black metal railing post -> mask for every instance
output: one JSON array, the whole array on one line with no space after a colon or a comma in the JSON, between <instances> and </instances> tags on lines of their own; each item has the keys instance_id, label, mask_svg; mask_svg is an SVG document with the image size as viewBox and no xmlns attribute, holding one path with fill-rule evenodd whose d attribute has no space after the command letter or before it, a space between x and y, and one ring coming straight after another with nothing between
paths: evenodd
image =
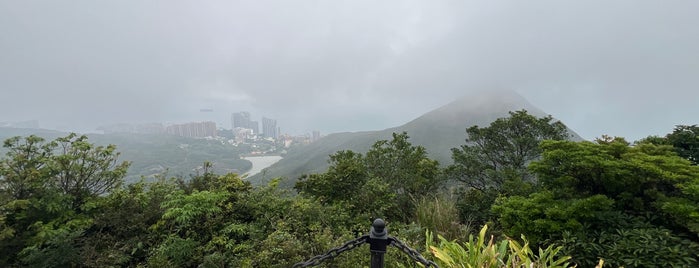
<instances>
[{"instance_id":1,"label":"black metal railing post","mask_svg":"<svg viewBox=\"0 0 699 268\"><path fill-rule=\"evenodd\" d=\"M370 244L371 262L370 268L384 268L384 255L390 242L388 238L388 234L387 229L383 220L379 218L374 221L370 230L369 239L366 241Z\"/></svg>"},{"instance_id":2,"label":"black metal railing post","mask_svg":"<svg viewBox=\"0 0 699 268\"><path fill-rule=\"evenodd\" d=\"M341 246L333 248L323 254L315 256L304 262L299 262L293 265L293 268L310 267L318 265L328 260L331 260L343 252L351 250L366 243L370 244L371 263L370 268L384 268L384 256L389 245L396 247L415 261L420 263L427 268L431 267L440 268L437 264L431 261L426 260L417 250L413 249L406 245L397 238L388 235L386 224L382 219L378 218L373 221L369 234L358 237L345 243Z\"/></svg>"}]
</instances>

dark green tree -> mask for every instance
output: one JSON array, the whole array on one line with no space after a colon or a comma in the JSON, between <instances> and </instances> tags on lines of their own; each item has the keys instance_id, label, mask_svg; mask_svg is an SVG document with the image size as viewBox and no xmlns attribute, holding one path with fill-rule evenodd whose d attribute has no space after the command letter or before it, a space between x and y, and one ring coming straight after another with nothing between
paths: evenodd
<instances>
[{"instance_id":1,"label":"dark green tree","mask_svg":"<svg viewBox=\"0 0 699 268\"><path fill-rule=\"evenodd\" d=\"M246 230L245 222L251 212L240 206L241 198L252 190L250 183L242 180L237 174L216 175L209 173L210 169L205 168L205 172L178 186L181 188L168 193L160 205L163 210L162 217L150 228L165 238L152 248L152 255L148 261L151 266L165 266L190 267L209 262L217 267L233 266L229 263L235 256L237 244L246 239ZM206 162L204 167L211 167Z\"/></svg>"},{"instance_id":2,"label":"dark green tree","mask_svg":"<svg viewBox=\"0 0 699 268\"><path fill-rule=\"evenodd\" d=\"M83 236L79 238L81 266L90 267L135 267L146 262L151 249L156 247L162 240L161 234L151 229L161 218L165 210L161 205L169 194L177 190L177 186L174 180L170 179L159 178L152 182L141 181L127 185L112 192L107 196L99 199L92 214L93 222L92 226L84 232Z\"/></svg>"},{"instance_id":3,"label":"dark green tree","mask_svg":"<svg viewBox=\"0 0 699 268\"><path fill-rule=\"evenodd\" d=\"M127 171L130 163L125 161L119 163L118 160L120 153L116 152L116 145L101 146L97 146L87 141L87 136L83 135L81 136L71 133L70 135L56 139L58 153L54 155L50 158L49 165L53 179L60 190L65 194L70 195L73 199L73 209L79 210L80 208L88 198L102 195L120 186Z\"/></svg>"},{"instance_id":4,"label":"dark green tree","mask_svg":"<svg viewBox=\"0 0 699 268\"><path fill-rule=\"evenodd\" d=\"M667 145L641 144L632 146L623 139L604 136L595 142L545 141L540 145L543 151L541 160L531 163L530 168L538 178L543 190L524 197L518 196L500 197L492 208L506 234L513 236L524 234L535 242L560 243L566 246L565 250L581 267L593 264L601 257L608 260L613 265L654 267L659 266L696 266L699 249L696 243L699 209L699 168L675 154L672 147ZM665 248L665 244L682 245L683 251L675 252L677 247ZM643 234L643 239L633 238L634 234ZM673 262L667 262L667 256L674 256ZM646 241L641 244L634 244L641 240Z\"/></svg>"},{"instance_id":5,"label":"dark green tree","mask_svg":"<svg viewBox=\"0 0 699 268\"><path fill-rule=\"evenodd\" d=\"M527 166L530 162L539 158L541 153L539 143L544 140L563 140L568 138L566 126L559 121L555 121L551 116L539 118L529 114L524 110L509 113L510 117L497 119L487 127L472 126L466 130L468 137L465 144L458 148L452 148L452 154L453 164L448 167L447 174L449 178L462 182L468 187L482 191L492 188L503 192L505 184L514 180L520 180L526 182L533 182L533 176L527 171Z\"/></svg>"},{"instance_id":6,"label":"dark green tree","mask_svg":"<svg viewBox=\"0 0 699 268\"><path fill-rule=\"evenodd\" d=\"M93 145L87 142L87 137L72 134L47 143L42 138L31 136L23 139L18 137L11 138L5 141L4 146L8 150L7 157L0 161L0 226L0 246L4 255L0 260L0 266L23 266L44 267L69 266L81 263L80 258L79 239L93 223L91 213L95 210L98 199L121 184L129 162L117 163L118 154L113 145L105 147Z\"/></svg>"},{"instance_id":7,"label":"dark green tree","mask_svg":"<svg viewBox=\"0 0 699 268\"><path fill-rule=\"evenodd\" d=\"M365 155L349 151L341 151L330 156L330 167L326 173L309 175L303 178L297 183L295 188L301 192L317 198L322 204L341 204L355 215L361 215L368 218L381 217L396 220L405 220L413 216L416 202L420 197L435 191L441 186L441 176L438 162L429 158L424 147L412 145L408 140L409 136L404 132L399 134L393 132L393 140L378 140Z\"/></svg>"},{"instance_id":8,"label":"dark green tree","mask_svg":"<svg viewBox=\"0 0 699 268\"><path fill-rule=\"evenodd\" d=\"M542 160L532 163L531 168L538 176L543 187L552 190L559 198L579 198L599 194L604 195L615 200L615 207L626 212L640 214L657 209L657 202L666 198L683 196L680 187L694 182L699 176L699 169L684 159L677 157L670 146L643 144L632 146L622 138L603 137L594 142L545 141L541 147L545 150Z\"/></svg>"},{"instance_id":9,"label":"dark green tree","mask_svg":"<svg viewBox=\"0 0 699 268\"><path fill-rule=\"evenodd\" d=\"M387 183L394 194L398 211L394 211L393 215L394 219L407 220L413 216L416 202L424 195L433 194L441 185L441 176L438 162L429 158L424 147L413 145L408 141L409 137L406 132L394 133L391 141L385 140L377 141L367 153L365 160L369 177Z\"/></svg>"},{"instance_id":10,"label":"dark green tree","mask_svg":"<svg viewBox=\"0 0 699 268\"><path fill-rule=\"evenodd\" d=\"M35 136L30 136L25 138L15 137L5 140L3 145L8 151L5 157L0 160L0 252L4 252L0 258L0 266L7 267L17 262L18 254L26 245L34 233L27 228L37 221L48 221L57 215L58 209L53 210L53 214L46 211L47 205L55 195L55 188L50 179L50 172L47 167L48 159L52 154L53 144L45 142L43 138Z\"/></svg>"},{"instance_id":11,"label":"dark green tree","mask_svg":"<svg viewBox=\"0 0 699 268\"><path fill-rule=\"evenodd\" d=\"M689 125L678 125L674 130L674 131L666 136L669 142L675 149L678 154L679 155L691 161L695 165L699 164L699 126L695 125L687 126Z\"/></svg>"},{"instance_id":12,"label":"dark green tree","mask_svg":"<svg viewBox=\"0 0 699 268\"><path fill-rule=\"evenodd\" d=\"M45 143L43 138L35 136L30 136L23 139L20 137L15 137L5 140L3 145L8 151L5 158L0 161L0 193L3 197L18 200L25 200L34 197L47 187L49 182L48 178L50 173L49 169L47 169L48 158L52 155L52 151L56 144Z\"/></svg>"},{"instance_id":13,"label":"dark green tree","mask_svg":"<svg viewBox=\"0 0 699 268\"><path fill-rule=\"evenodd\" d=\"M650 143L658 145L670 145L674 147L676 153L680 156L690 161L695 165L699 164L699 125L677 125L672 133L667 134L665 137L651 136L641 140L639 143Z\"/></svg>"},{"instance_id":14,"label":"dark green tree","mask_svg":"<svg viewBox=\"0 0 699 268\"><path fill-rule=\"evenodd\" d=\"M527 169L527 165L540 157L541 151L538 144L543 140L562 140L568 138L567 129L563 123L556 121L550 116L539 118L529 114L524 110L509 113L509 117L497 119L487 127L472 126L466 130L468 137L465 144L460 147L452 149L452 158L454 162L445 169L446 177L465 186L458 189L458 205L462 221L478 225L484 224L493 217L490 208L498 195L525 195L533 191L534 183L534 177Z\"/></svg>"},{"instance_id":15,"label":"dark green tree","mask_svg":"<svg viewBox=\"0 0 699 268\"><path fill-rule=\"evenodd\" d=\"M300 179L295 186L296 189L312 196L316 196L321 203L326 204L348 201L356 197L365 183L369 180L366 166L364 164L364 158L362 154L351 151L339 151L334 154L330 155L329 163L330 165L327 172L320 174L312 174Z\"/></svg>"}]
</instances>

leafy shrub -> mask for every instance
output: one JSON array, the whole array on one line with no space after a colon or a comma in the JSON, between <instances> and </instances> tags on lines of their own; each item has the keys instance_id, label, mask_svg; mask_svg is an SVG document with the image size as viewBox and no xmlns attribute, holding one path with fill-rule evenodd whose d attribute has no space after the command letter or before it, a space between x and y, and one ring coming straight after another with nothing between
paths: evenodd
<instances>
[{"instance_id":1,"label":"leafy shrub","mask_svg":"<svg viewBox=\"0 0 699 268\"><path fill-rule=\"evenodd\" d=\"M560 244L564 247L563 251L574 255L573 261L581 267L591 267L599 258L603 259L612 267L696 267L699 254L699 246L695 242L673 235L668 229L651 227L650 228L620 229L609 231L605 231L587 236L573 236L566 232Z\"/></svg>"},{"instance_id":2,"label":"leafy shrub","mask_svg":"<svg viewBox=\"0 0 699 268\"><path fill-rule=\"evenodd\" d=\"M524 197L516 196L498 199L492 210L499 216L499 222L507 234L511 236L523 234L530 238L533 243L537 245L544 240L560 238L561 233L565 231L576 233L588 228L590 224L597 224L610 213L610 208L614 201L602 195L596 195L579 199L565 200L555 199L553 194L547 190Z\"/></svg>"},{"instance_id":3,"label":"leafy shrub","mask_svg":"<svg viewBox=\"0 0 699 268\"><path fill-rule=\"evenodd\" d=\"M427 238L427 245L432 253L437 259L437 263L442 267L548 267L552 268L557 267L569 267L571 257L567 256L560 256L561 247L556 247L550 246L544 249L540 248L536 254L531 249L525 237L521 236L525 244L521 244L516 241L511 239L495 242L492 236L486 245L485 235L487 230L487 224L481 230L477 238L470 234L468 242L461 244L456 241L449 241L438 234L439 245L432 245L432 235L428 231Z\"/></svg>"}]
</instances>

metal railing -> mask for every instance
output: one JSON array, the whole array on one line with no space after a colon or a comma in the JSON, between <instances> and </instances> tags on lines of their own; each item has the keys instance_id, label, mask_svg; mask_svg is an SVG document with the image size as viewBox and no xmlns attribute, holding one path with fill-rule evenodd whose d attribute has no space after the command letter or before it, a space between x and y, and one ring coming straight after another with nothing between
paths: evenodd
<instances>
[{"instance_id":1,"label":"metal railing","mask_svg":"<svg viewBox=\"0 0 699 268\"><path fill-rule=\"evenodd\" d=\"M304 262L300 262L293 265L294 268L301 267L310 267L318 265L337 256L342 253L356 248L366 243L370 244L371 263L371 268L384 268L384 255L389 245L399 249L415 261L427 267L431 267L440 268L437 264L424 258L418 251L407 246L403 242L396 238L388 235L388 231L382 219L375 219L372 225L369 234L361 236L353 240L348 241L341 246L333 248L323 254L315 256Z\"/></svg>"}]
</instances>

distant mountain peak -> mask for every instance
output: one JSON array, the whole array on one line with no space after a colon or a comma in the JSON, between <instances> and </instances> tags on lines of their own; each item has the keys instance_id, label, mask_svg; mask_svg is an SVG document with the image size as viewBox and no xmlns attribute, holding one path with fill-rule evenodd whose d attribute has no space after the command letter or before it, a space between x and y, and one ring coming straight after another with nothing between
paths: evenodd
<instances>
[{"instance_id":1,"label":"distant mountain peak","mask_svg":"<svg viewBox=\"0 0 699 268\"><path fill-rule=\"evenodd\" d=\"M413 120L405 125L415 124L426 120L431 121L437 120L449 125L460 125L470 121L478 125L488 124L498 118L506 116L508 111L526 110L531 114L538 116L545 116L545 113L527 101L526 99L516 92L511 90L498 89L496 90L490 90L472 91L453 101L445 105L431 111Z\"/></svg>"},{"instance_id":2,"label":"distant mountain peak","mask_svg":"<svg viewBox=\"0 0 699 268\"><path fill-rule=\"evenodd\" d=\"M548 115L531 104L526 99L516 92L511 90L485 90L483 91L470 91L463 96L445 105L435 109L403 125L378 131L348 132L331 134L309 145L297 148L289 153L286 157L268 168L266 174L253 176L249 179L255 184L262 184L276 177L284 177L288 179L283 183L288 187L292 186L296 179L303 174L324 172L328 166L328 156L340 150L350 150L364 154L377 140L390 139L392 133L408 132L411 144L425 147L430 157L445 165L451 164L451 148L457 148L466 142L466 129L475 125L484 127L499 118L507 117L509 111L527 110L529 114L539 117ZM574 139L581 139L574 132L569 130Z\"/></svg>"}]
</instances>

